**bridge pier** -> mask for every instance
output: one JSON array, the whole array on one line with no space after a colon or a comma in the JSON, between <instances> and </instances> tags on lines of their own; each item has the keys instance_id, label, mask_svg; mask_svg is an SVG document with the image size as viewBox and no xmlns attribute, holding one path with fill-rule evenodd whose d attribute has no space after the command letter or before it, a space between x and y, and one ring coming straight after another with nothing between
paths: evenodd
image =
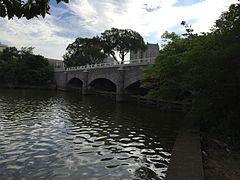
<instances>
[{"instance_id":1,"label":"bridge pier","mask_svg":"<svg viewBox=\"0 0 240 180\"><path fill-rule=\"evenodd\" d=\"M121 67L117 69L118 73L117 79L116 90L116 101L118 102L122 102L126 101L124 90L124 82L125 70Z\"/></svg>"},{"instance_id":2,"label":"bridge pier","mask_svg":"<svg viewBox=\"0 0 240 180\"><path fill-rule=\"evenodd\" d=\"M54 80L56 84L56 88L60 90L66 90L67 80L67 72L55 72L54 79Z\"/></svg>"},{"instance_id":3,"label":"bridge pier","mask_svg":"<svg viewBox=\"0 0 240 180\"><path fill-rule=\"evenodd\" d=\"M84 95L91 94L89 93L88 84L88 75L89 73L87 69L83 71L83 77L82 82L83 80L82 89L82 94Z\"/></svg>"}]
</instances>

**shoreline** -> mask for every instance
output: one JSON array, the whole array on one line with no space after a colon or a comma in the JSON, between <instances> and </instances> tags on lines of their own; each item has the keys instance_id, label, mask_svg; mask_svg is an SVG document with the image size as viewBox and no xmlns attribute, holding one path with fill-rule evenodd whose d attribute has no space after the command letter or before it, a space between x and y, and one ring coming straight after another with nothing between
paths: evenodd
<instances>
[{"instance_id":1,"label":"shoreline","mask_svg":"<svg viewBox=\"0 0 240 180\"><path fill-rule=\"evenodd\" d=\"M34 89L49 90L57 90L57 88L56 84L42 85L14 85L10 84L6 85L1 84L0 87L0 88L5 89Z\"/></svg>"}]
</instances>

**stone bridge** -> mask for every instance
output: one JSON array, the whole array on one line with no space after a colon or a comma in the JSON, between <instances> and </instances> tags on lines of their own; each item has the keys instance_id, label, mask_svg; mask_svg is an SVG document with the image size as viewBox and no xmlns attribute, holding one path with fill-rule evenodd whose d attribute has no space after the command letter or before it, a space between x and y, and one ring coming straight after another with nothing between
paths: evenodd
<instances>
[{"instance_id":1,"label":"stone bridge","mask_svg":"<svg viewBox=\"0 0 240 180\"><path fill-rule=\"evenodd\" d=\"M55 81L58 89L65 90L69 87L74 80L80 82L82 94L88 94L92 84L100 79L108 80L115 85L116 97L116 101L123 101L125 93L127 88L133 84L139 82L142 76L142 67L153 63L154 58L148 58L147 60L143 59L133 62L129 64L120 64L116 65L104 63L104 64L88 65L84 66L61 69L55 70Z\"/></svg>"}]
</instances>

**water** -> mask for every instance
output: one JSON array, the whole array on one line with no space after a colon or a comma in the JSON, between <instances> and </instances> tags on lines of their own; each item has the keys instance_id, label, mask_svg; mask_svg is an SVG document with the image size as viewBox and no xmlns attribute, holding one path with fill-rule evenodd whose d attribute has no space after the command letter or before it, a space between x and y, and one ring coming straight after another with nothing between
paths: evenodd
<instances>
[{"instance_id":1,"label":"water","mask_svg":"<svg viewBox=\"0 0 240 180\"><path fill-rule=\"evenodd\" d=\"M142 179L164 179L169 161L171 156L171 151L177 133L178 127L182 119L182 114L162 113L156 110L132 104L117 104L107 99L98 97L82 97L75 94L46 91L14 90L0 90L0 179L28 180L37 179L53 179L84 180L89 179L93 180Z\"/></svg>"}]
</instances>

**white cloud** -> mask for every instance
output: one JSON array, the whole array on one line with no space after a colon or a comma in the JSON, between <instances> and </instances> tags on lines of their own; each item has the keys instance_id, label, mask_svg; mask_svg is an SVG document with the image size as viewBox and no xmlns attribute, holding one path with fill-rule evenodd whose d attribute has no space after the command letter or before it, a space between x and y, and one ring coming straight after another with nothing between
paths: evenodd
<instances>
[{"instance_id":1,"label":"white cloud","mask_svg":"<svg viewBox=\"0 0 240 180\"><path fill-rule=\"evenodd\" d=\"M189 6L174 6L177 2L177 0L131 0L123 2L125 6L121 6L118 4L114 4L114 1L107 0L103 1L91 0L80 0L82 1L72 0L69 6L73 14L83 18L82 21L84 27L90 31L97 33L101 32L112 27L123 28L129 28L139 32L147 39L151 39L156 41L160 41L160 37L163 32L167 30L171 30L174 26L176 31L181 31L180 23L184 20L188 22L194 20L192 26L196 32L206 32L212 27L216 19L220 16L221 12L226 11L231 3L236 3L238 0L224 0L220 1L216 0L211 0L199 1L196 3ZM146 6L153 9L156 8L156 11L149 12L146 10ZM151 37L153 33L156 36ZM179 25L178 29L175 28Z\"/></svg>"},{"instance_id":2,"label":"white cloud","mask_svg":"<svg viewBox=\"0 0 240 180\"><path fill-rule=\"evenodd\" d=\"M1 27L0 30L1 34L0 41L6 42L10 46L15 46L18 48L25 46L30 46L35 47L34 53L41 54L47 57L57 58L61 58L62 55L68 43L72 41L72 39L62 37L55 35L56 32L61 31L61 27L55 26L52 22L56 18L47 15L46 19L39 18L39 19L35 18L31 20L22 19L18 19L14 18L13 20L0 19L0 23ZM63 52L60 55L59 51Z\"/></svg>"},{"instance_id":3,"label":"white cloud","mask_svg":"<svg viewBox=\"0 0 240 180\"><path fill-rule=\"evenodd\" d=\"M9 45L18 47L25 46L31 46L36 47L35 52L51 58L61 58L65 51L66 46L76 38L80 36L84 37L98 35L105 30L112 27L123 28L128 28L137 31L148 41L155 43L160 41L161 34L166 30L180 32L183 30L179 23L184 20L190 23L196 32L206 32L211 28L222 12L227 10L230 4L239 2L236 0L208 0L202 1L196 0L195 5L192 0L190 5L179 6L180 0L100 0L72 0L64 7L52 7L51 12L52 10L51 16L47 15L45 19L39 18L35 18L31 20L19 19L8 20L6 19L0 18L0 41ZM178 6L173 6L177 3L178 1Z\"/></svg>"}]
</instances>

